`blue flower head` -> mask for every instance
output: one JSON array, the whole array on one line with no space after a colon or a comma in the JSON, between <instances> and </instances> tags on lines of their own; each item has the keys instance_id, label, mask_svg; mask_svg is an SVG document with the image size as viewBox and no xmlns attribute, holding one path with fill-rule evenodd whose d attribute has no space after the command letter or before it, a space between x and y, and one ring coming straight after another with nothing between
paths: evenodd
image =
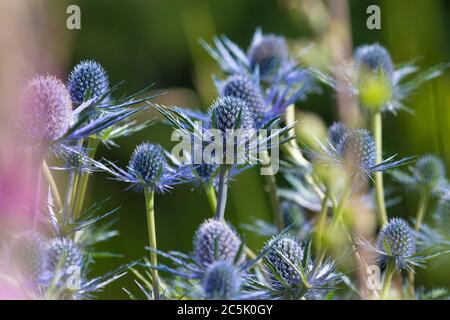
<instances>
[{"instance_id":1,"label":"blue flower head","mask_svg":"<svg viewBox=\"0 0 450 320\"><path fill-rule=\"evenodd\" d=\"M261 76L264 77L271 75L278 68L288 59L288 48L285 40L282 36L269 35L265 35L255 38L248 50L247 56L250 63L250 68L254 70L258 69Z\"/></svg>"},{"instance_id":2,"label":"blue flower head","mask_svg":"<svg viewBox=\"0 0 450 320\"><path fill-rule=\"evenodd\" d=\"M28 232L20 235L14 240L12 254L14 263L25 280L29 281L30 284L37 285L45 280L48 262L45 245L45 241L43 237L35 233Z\"/></svg>"},{"instance_id":3,"label":"blue flower head","mask_svg":"<svg viewBox=\"0 0 450 320\"><path fill-rule=\"evenodd\" d=\"M361 73L361 67L367 72L372 72L377 74L381 72L391 81L392 81L395 69L390 55L388 51L385 48L378 44L374 44L370 45L364 45L359 47L355 50L354 59Z\"/></svg>"},{"instance_id":4,"label":"blue flower head","mask_svg":"<svg viewBox=\"0 0 450 320\"><path fill-rule=\"evenodd\" d=\"M28 84L26 88L26 112L27 110L26 124L28 132L33 139L50 142L55 141L63 137L69 129L72 119L72 108L70 96L65 86L60 80L53 76L49 75L45 76L38 76L32 79Z\"/></svg>"},{"instance_id":5,"label":"blue flower head","mask_svg":"<svg viewBox=\"0 0 450 320\"><path fill-rule=\"evenodd\" d=\"M393 218L379 232L376 243L376 248L381 252L383 256L382 260L385 261L389 258L393 258L398 269L403 269L406 265L407 259L414 255L416 248L414 232L407 222L400 218Z\"/></svg>"},{"instance_id":6,"label":"blue flower head","mask_svg":"<svg viewBox=\"0 0 450 320\"><path fill-rule=\"evenodd\" d=\"M141 179L148 185L156 185L159 179L166 169L167 165L166 156L161 146L153 144L148 143L144 143L139 145L134 149L133 153L129 162L128 169L130 173L135 175Z\"/></svg>"},{"instance_id":7,"label":"blue flower head","mask_svg":"<svg viewBox=\"0 0 450 320\"><path fill-rule=\"evenodd\" d=\"M72 240L64 238L55 238L49 241L47 246L49 265L48 264L49 270L55 278L59 273L64 280L67 274L77 270L70 270L73 268L78 268L80 272L83 265L83 257L80 249Z\"/></svg>"},{"instance_id":8,"label":"blue flower head","mask_svg":"<svg viewBox=\"0 0 450 320\"><path fill-rule=\"evenodd\" d=\"M218 167L218 165L203 163L195 167L195 172L198 176L200 181L204 184L207 185L214 184L215 182L215 178L217 173Z\"/></svg>"},{"instance_id":9,"label":"blue flower head","mask_svg":"<svg viewBox=\"0 0 450 320\"><path fill-rule=\"evenodd\" d=\"M240 253L241 241L239 237L236 233L227 223L213 219L209 219L200 225L194 237L193 248L196 264L203 268L207 268L216 261L225 261L229 262L242 261L243 256L238 256Z\"/></svg>"},{"instance_id":10,"label":"blue flower head","mask_svg":"<svg viewBox=\"0 0 450 320\"><path fill-rule=\"evenodd\" d=\"M342 139L346 137L349 131L347 127L343 123L339 122L335 122L329 127L328 132L328 139L330 143L334 146L336 146L340 143Z\"/></svg>"},{"instance_id":11,"label":"blue flower head","mask_svg":"<svg viewBox=\"0 0 450 320\"><path fill-rule=\"evenodd\" d=\"M202 285L204 293L206 299L212 299L229 300L235 298L239 293L241 285L241 274L237 267L227 261L216 261L208 269L203 279Z\"/></svg>"},{"instance_id":12,"label":"blue flower head","mask_svg":"<svg viewBox=\"0 0 450 320\"><path fill-rule=\"evenodd\" d=\"M109 91L109 81L108 76L104 68L97 62L93 60L84 60L74 67L69 76L67 84L73 102L78 105L82 104L83 102L92 98L97 98L105 94Z\"/></svg>"},{"instance_id":13,"label":"blue flower head","mask_svg":"<svg viewBox=\"0 0 450 320\"><path fill-rule=\"evenodd\" d=\"M246 130L255 128L254 115L244 100L231 96L224 96L216 99L213 103L210 110L213 126L215 128L220 129L224 134L228 130L232 130L241 129Z\"/></svg>"},{"instance_id":14,"label":"blue flower head","mask_svg":"<svg viewBox=\"0 0 450 320\"><path fill-rule=\"evenodd\" d=\"M255 123L259 126L264 123L270 110L267 105L264 99L260 89L258 85L254 83L246 76L237 75L235 76L231 76L224 81L221 92L222 96L230 96L244 100L247 104L248 108L253 112Z\"/></svg>"}]
</instances>

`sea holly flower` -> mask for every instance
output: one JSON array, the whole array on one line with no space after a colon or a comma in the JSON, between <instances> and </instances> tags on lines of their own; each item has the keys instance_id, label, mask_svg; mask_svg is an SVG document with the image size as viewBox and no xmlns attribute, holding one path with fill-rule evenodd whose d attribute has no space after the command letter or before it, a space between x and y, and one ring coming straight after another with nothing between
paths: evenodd
<instances>
[{"instance_id":1,"label":"sea holly flower","mask_svg":"<svg viewBox=\"0 0 450 320\"><path fill-rule=\"evenodd\" d=\"M339 91L343 91L349 95L359 97L363 105L375 111L390 112L396 115L398 111L402 110L411 111L405 104L406 100L414 93L419 86L443 74L443 70L447 68L449 64L439 64L430 68L426 71L420 72L418 67L412 64L406 64L396 69L393 64L392 60L388 51L378 44L360 46L355 50L354 59L354 64L350 66L342 66L332 69L330 74L328 71L312 70L318 80ZM335 78L335 74L340 75L340 78L345 80L344 85L337 85Z\"/></svg>"},{"instance_id":2,"label":"sea holly flower","mask_svg":"<svg viewBox=\"0 0 450 320\"><path fill-rule=\"evenodd\" d=\"M314 260L311 255L311 242L303 245L294 238L289 236L285 236L280 239L274 238L266 244L266 252L263 257L263 271L264 279L261 280L253 276L249 285L249 290L253 291L254 297L265 299L290 299L294 300L305 299L318 299L335 290L337 285L341 280L341 275L336 272L336 266L333 261L328 259L324 261L318 260Z\"/></svg>"},{"instance_id":3,"label":"sea holly flower","mask_svg":"<svg viewBox=\"0 0 450 320\"><path fill-rule=\"evenodd\" d=\"M322 145L322 149L325 154L321 156L325 160L340 166L350 165L352 168L356 169L355 173L362 173L370 176L372 173L385 171L406 163L412 158L404 158L400 160L394 161L395 155L388 158L380 162L377 162L377 156L374 138L369 131L365 129L360 129L350 130L340 126L336 126L329 131L329 140L326 146ZM338 134L342 135L339 138Z\"/></svg>"},{"instance_id":4,"label":"sea holly flower","mask_svg":"<svg viewBox=\"0 0 450 320\"><path fill-rule=\"evenodd\" d=\"M445 168L443 162L439 157L432 155L425 155L417 160L414 166L409 167L409 172L407 172L396 170L391 172L394 179L398 182L412 189L419 190L426 190L434 194L438 194L445 191L448 183L445 177Z\"/></svg>"},{"instance_id":5,"label":"sea holly flower","mask_svg":"<svg viewBox=\"0 0 450 320\"><path fill-rule=\"evenodd\" d=\"M52 276L60 279L64 281L67 279L67 276L74 272L80 273L83 266L83 257L80 248L72 240L60 237L58 238L51 239L47 245L48 259L49 263L48 264L49 271L54 275Z\"/></svg>"},{"instance_id":6,"label":"sea holly flower","mask_svg":"<svg viewBox=\"0 0 450 320\"><path fill-rule=\"evenodd\" d=\"M240 270L231 263L226 261L217 261L209 267L202 281L202 286L205 298L208 299L232 300L238 297L241 285L242 277L240 273Z\"/></svg>"}]
</instances>

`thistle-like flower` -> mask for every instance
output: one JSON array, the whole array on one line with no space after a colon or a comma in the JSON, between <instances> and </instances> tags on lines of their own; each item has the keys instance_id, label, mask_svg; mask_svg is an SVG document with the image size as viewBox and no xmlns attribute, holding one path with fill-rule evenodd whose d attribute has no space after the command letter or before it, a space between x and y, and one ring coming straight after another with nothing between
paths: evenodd
<instances>
[{"instance_id":1,"label":"thistle-like flower","mask_svg":"<svg viewBox=\"0 0 450 320\"><path fill-rule=\"evenodd\" d=\"M225 222L213 219L209 219L202 223L196 232L193 244L195 259L197 265L203 268L207 268L216 261L226 261L232 263L236 261L242 262L244 257L240 251L241 247L241 240L234 230Z\"/></svg>"},{"instance_id":2,"label":"thistle-like flower","mask_svg":"<svg viewBox=\"0 0 450 320\"><path fill-rule=\"evenodd\" d=\"M72 107L69 93L64 85L60 80L53 76L48 75L46 76L38 76L32 79L28 84L26 88L26 95L27 111L26 124L31 137L40 141L47 142L53 142L63 137L69 129L72 119Z\"/></svg>"},{"instance_id":3,"label":"thistle-like flower","mask_svg":"<svg viewBox=\"0 0 450 320\"><path fill-rule=\"evenodd\" d=\"M264 278L261 282L257 277L252 277L249 287L255 297L259 297L265 299L317 299L336 289L336 286L341 280L340 274L337 273L335 264L331 260L321 261L313 261L311 254L311 243L309 242L304 246L291 236L284 236L280 239L274 238L268 242L263 250L266 252L263 257L263 272Z\"/></svg>"},{"instance_id":4,"label":"thistle-like flower","mask_svg":"<svg viewBox=\"0 0 450 320\"><path fill-rule=\"evenodd\" d=\"M383 73L389 81L393 81L394 71L394 66L391 57L389 53L385 48L378 44L371 45L364 45L359 47L355 50L354 59L360 74L364 72Z\"/></svg>"},{"instance_id":5,"label":"thistle-like flower","mask_svg":"<svg viewBox=\"0 0 450 320\"><path fill-rule=\"evenodd\" d=\"M48 264L49 270L54 278L66 279L68 275L77 272L79 273L81 271L83 264L83 257L80 249L72 240L64 238L55 238L49 241L47 246L48 258L49 263Z\"/></svg>"},{"instance_id":6,"label":"thistle-like flower","mask_svg":"<svg viewBox=\"0 0 450 320\"><path fill-rule=\"evenodd\" d=\"M109 89L109 80L105 69L97 62L93 60L84 60L74 67L69 76L67 84L73 102L77 105L79 105L88 100L94 98L98 98L108 93Z\"/></svg>"},{"instance_id":7,"label":"thistle-like flower","mask_svg":"<svg viewBox=\"0 0 450 320\"><path fill-rule=\"evenodd\" d=\"M45 245L45 241L43 237L35 233L28 232L20 235L18 237L13 243L12 256L14 263L20 272L23 278L31 285L36 286L42 284L46 281L48 264L48 258Z\"/></svg>"},{"instance_id":8,"label":"thistle-like flower","mask_svg":"<svg viewBox=\"0 0 450 320\"><path fill-rule=\"evenodd\" d=\"M345 138L348 134L349 133L349 129L343 123L339 122L335 122L329 127L328 132L328 139L331 144L336 147L340 144L341 140Z\"/></svg>"},{"instance_id":9,"label":"thistle-like flower","mask_svg":"<svg viewBox=\"0 0 450 320\"><path fill-rule=\"evenodd\" d=\"M231 96L224 96L215 100L212 105L210 111L213 127L219 129L224 133L228 130L238 130L236 129L249 130L255 128L254 115L244 100Z\"/></svg>"},{"instance_id":10,"label":"thistle-like flower","mask_svg":"<svg viewBox=\"0 0 450 320\"><path fill-rule=\"evenodd\" d=\"M329 131L329 137L328 146L322 146L326 160L341 165L347 164L356 169L355 173L363 173L370 176L373 172L385 171L408 162L412 158L404 158L397 161L393 161L395 156L392 156L387 159L377 163L377 158L375 142L369 130L363 129L350 130L337 125ZM341 134L340 138L337 134Z\"/></svg>"},{"instance_id":11,"label":"thistle-like flower","mask_svg":"<svg viewBox=\"0 0 450 320\"><path fill-rule=\"evenodd\" d=\"M387 225L383 226L378 235L376 243L376 249L381 255L381 262L386 263L388 259L393 259L398 270L399 269L410 268L411 263L415 264L412 258L416 251L416 242L413 230L406 221L400 218L392 218Z\"/></svg>"},{"instance_id":12,"label":"thistle-like flower","mask_svg":"<svg viewBox=\"0 0 450 320\"><path fill-rule=\"evenodd\" d=\"M107 165L98 162L94 162L98 168L112 175L116 180L128 183L130 184L130 188L138 191L143 190L150 190L158 192L163 192L168 190L174 185L189 182L192 178L192 168L188 166L178 167L172 167L169 162L170 159L166 156L165 152L161 146L145 142L136 147L133 152L126 170L122 169L111 162L107 160Z\"/></svg>"},{"instance_id":13,"label":"thistle-like flower","mask_svg":"<svg viewBox=\"0 0 450 320\"><path fill-rule=\"evenodd\" d=\"M269 35L259 36L254 38L248 51L247 56L249 60L251 71L259 70L259 72L262 77L266 77L271 75L285 63L288 61L288 48L285 39L282 37L271 34Z\"/></svg>"},{"instance_id":14,"label":"thistle-like flower","mask_svg":"<svg viewBox=\"0 0 450 320\"><path fill-rule=\"evenodd\" d=\"M218 165L204 163L197 166L195 166L195 172L199 179L202 184L206 185L215 185L216 183L215 179L216 180L218 168Z\"/></svg>"},{"instance_id":15,"label":"thistle-like flower","mask_svg":"<svg viewBox=\"0 0 450 320\"><path fill-rule=\"evenodd\" d=\"M241 274L238 268L230 262L224 261L217 261L208 268L202 282L203 291L206 299L213 299L228 300L236 298L239 293L241 285Z\"/></svg>"},{"instance_id":16,"label":"thistle-like flower","mask_svg":"<svg viewBox=\"0 0 450 320\"><path fill-rule=\"evenodd\" d=\"M445 168L443 162L439 157L432 155L425 155L417 160L414 166L410 167L408 172L396 170L392 172L392 176L400 183L417 190L421 190L437 194L444 192L447 186L447 182L445 178Z\"/></svg>"},{"instance_id":17,"label":"thistle-like flower","mask_svg":"<svg viewBox=\"0 0 450 320\"><path fill-rule=\"evenodd\" d=\"M267 119L268 114L270 110L270 106L267 105L264 99L258 84L253 83L249 78L241 75L234 76L230 76L222 85L221 83L222 88L221 93L222 96L230 96L242 99L246 102L248 107L252 112L257 126L263 125Z\"/></svg>"}]
</instances>

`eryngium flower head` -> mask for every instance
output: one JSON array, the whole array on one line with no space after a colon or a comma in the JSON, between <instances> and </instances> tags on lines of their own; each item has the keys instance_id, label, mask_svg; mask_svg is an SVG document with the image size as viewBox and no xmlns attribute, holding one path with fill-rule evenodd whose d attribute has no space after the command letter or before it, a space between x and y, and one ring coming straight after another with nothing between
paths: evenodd
<instances>
[{"instance_id":1,"label":"eryngium flower head","mask_svg":"<svg viewBox=\"0 0 450 320\"><path fill-rule=\"evenodd\" d=\"M391 57L389 53L385 48L378 44L371 45L364 45L357 48L354 55L354 59L356 63L359 68L364 68L366 71L379 73L380 72L384 73L387 78L392 81L392 79L395 69Z\"/></svg>"},{"instance_id":2,"label":"eryngium flower head","mask_svg":"<svg viewBox=\"0 0 450 320\"><path fill-rule=\"evenodd\" d=\"M217 98L211 107L212 123L215 124L215 127L225 133L228 130L232 130L241 129L246 130L255 128L254 117L252 112L249 108L246 102L242 99L231 96L225 96Z\"/></svg>"},{"instance_id":3,"label":"eryngium flower head","mask_svg":"<svg viewBox=\"0 0 450 320\"><path fill-rule=\"evenodd\" d=\"M396 266L400 269L404 268L406 260L415 254L415 246L416 248L414 232L406 221L400 218L393 218L379 232L376 243L376 248L384 254L383 260L390 258L394 259Z\"/></svg>"},{"instance_id":4,"label":"eryngium flower head","mask_svg":"<svg viewBox=\"0 0 450 320\"><path fill-rule=\"evenodd\" d=\"M273 244L276 238L269 241L266 245L267 248L272 246L264 257L268 264L265 268L265 275L267 283L275 290L282 290L291 287L297 287L301 282L301 275L293 267L293 265L301 265L304 253L301 244L293 238L289 236L285 236Z\"/></svg>"},{"instance_id":5,"label":"eryngium flower head","mask_svg":"<svg viewBox=\"0 0 450 320\"><path fill-rule=\"evenodd\" d=\"M48 252L49 264L49 270L54 276L55 272L61 272L61 275L65 275L72 268L78 268L78 271L80 271L83 262L83 258L80 249L72 240L64 238L53 238L49 243L47 248Z\"/></svg>"},{"instance_id":6,"label":"eryngium flower head","mask_svg":"<svg viewBox=\"0 0 450 320\"><path fill-rule=\"evenodd\" d=\"M260 125L266 120L267 114L270 110L266 104L263 97L260 89L258 85L253 83L248 77L238 75L236 76L232 76L227 79L223 85L222 90L222 96L231 96L242 99L246 102L248 107L253 113L256 124Z\"/></svg>"},{"instance_id":7,"label":"eryngium flower head","mask_svg":"<svg viewBox=\"0 0 450 320\"><path fill-rule=\"evenodd\" d=\"M241 241L236 233L227 223L213 219L209 219L202 223L196 232L193 244L195 259L196 262L200 267L207 268L216 261L226 261L232 263L243 259L243 256L237 257L240 253Z\"/></svg>"},{"instance_id":8,"label":"eryngium flower head","mask_svg":"<svg viewBox=\"0 0 450 320\"><path fill-rule=\"evenodd\" d=\"M364 129L357 129L345 135L344 136L337 145L336 148L339 153L342 157L346 157L350 160L352 165L354 165L358 168L363 171L370 172L371 168L376 164L376 148L374 140L372 136L368 130Z\"/></svg>"},{"instance_id":9,"label":"eryngium flower head","mask_svg":"<svg viewBox=\"0 0 450 320\"><path fill-rule=\"evenodd\" d=\"M133 153L129 162L128 169L130 173L138 176L144 183L148 185L152 185L156 184L166 168L167 164L166 156L161 146L153 144L147 143L142 143L136 147Z\"/></svg>"},{"instance_id":10,"label":"eryngium flower head","mask_svg":"<svg viewBox=\"0 0 450 320\"><path fill-rule=\"evenodd\" d=\"M239 292L241 284L241 275L238 269L231 263L227 261L218 261L209 266L203 280L203 290L206 299L212 299L227 300L235 298Z\"/></svg>"},{"instance_id":11,"label":"eryngium flower head","mask_svg":"<svg viewBox=\"0 0 450 320\"><path fill-rule=\"evenodd\" d=\"M269 75L285 61L288 57L288 48L285 40L283 37L272 35L267 35L262 37L259 41L254 42L250 47L247 54L250 64L250 68L254 70L259 67L259 72L262 77Z\"/></svg>"},{"instance_id":12,"label":"eryngium flower head","mask_svg":"<svg viewBox=\"0 0 450 320\"><path fill-rule=\"evenodd\" d=\"M21 234L15 241L13 245L13 251L12 251L14 263L24 278L25 279L35 284L43 281L46 273L48 262L45 246L45 240L38 234L27 232L28 233Z\"/></svg>"},{"instance_id":13,"label":"eryngium flower head","mask_svg":"<svg viewBox=\"0 0 450 320\"><path fill-rule=\"evenodd\" d=\"M87 99L101 96L109 91L109 81L108 76L104 68L97 62L93 60L84 60L74 67L69 76L67 85L73 102L77 104L82 104Z\"/></svg>"},{"instance_id":14,"label":"eryngium flower head","mask_svg":"<svg viewBox=\"0 0 450 320\"><path fill-rule=\"evenodd\" d=\"M341 141L342 139L346 137L349 131L347 127L343 123L339 122L335 122L329 127L328 132L328 139L333 146L337 146Z\"/></svg>"},{"instance_id":15,"label":"eryngium flower head","mask_svg":"<svg viewBox=\"0 0 450 320\"><path fill-rule=\"evenodd\" d=\"M439 186L440 183L445 176L445 168L443 163L441 159L436 156L432 155L427 155L422 157L417 161L413 170L417 177L418 183L423 185L431 189L434 189Z\"/></svg>"},{"instance_id":16,"label":"eryngium flower head","mask_svg":"<svg viewBox=\"0 0 450 320\"><path fill-rule=\"evenodd\" d=\"M72 118L72 108L70 96L65 86L60 80L55 77L50 75L38 76L32 79L28 84L26 88L27 128L32 138L51 142L57 140L65 135L69 128Z\"/></svg>"},{"instance_id":17,"label":"eryngium flower head","mask_svg":"<svg viewBox=\"0 0 450 320\"><path fill-rule=\"evenodd\" d=\"M216 175L218 167L218 165L203 163L195 167L195 171L199 178L201 182L208 185L214 183L214 178Z\"/></svg>"}]
</instances>

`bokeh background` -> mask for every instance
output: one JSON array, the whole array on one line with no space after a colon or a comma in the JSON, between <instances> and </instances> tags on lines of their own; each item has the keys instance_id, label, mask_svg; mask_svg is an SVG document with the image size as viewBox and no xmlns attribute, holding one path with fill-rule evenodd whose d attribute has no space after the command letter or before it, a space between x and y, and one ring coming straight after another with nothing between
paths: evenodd
<instances>
[{"instance_id":1,"label":"bokeh background","mask_svg":"<svg viewBox=\"0 0 450 320\"><path fill-rule=\"evenodd\" d=\"M310 44L312 53L303 57L304 62L318 65L329 63L334 53L327 44L328 37L338 32L350 36L352 46L379 41L389 49L395 62L400 63L415 60L423 68L442 62L450 62L450 2L445 0L387 0L381 1L349 0L330 0L336 6L348 4L348 30L336 30L342 26L331 25L326 17L329 2L302 0L224 0L220 1L144 0L113 1L107 0L78 0L20 1L24 6L12 5L15 0L0 0L2 7L10 10L0 15L22 31L14 28L0 31L12 43L29 41L20 50L2 45L0 56L4 67L16 54L26 58L29 53L34 57L33 70L25 70L22 74L39 72L56 74L65 80L70 69L82 59L95 59L105 67L112 83L124 82L119 93L132 93L152 83L157 89L168 93L156 101L164 104L203 109L207 109L216 94L210 75L219 73L218 67L198 44L200 38L210 41L215 34L224 34L244 48L248 46L255 28L261 26L264 32L285 35L299 52ZM425 85L408 104L415 112L385 117L384 138L385 152L389 154L414 155L433 153L442 156L450 172L450 145L447 139L450 133L450 72L444 76ZM96 174L91 181L89 192L89 203L109 198L104 210L120 207L115 225L121 234L100 248L122 254L122 258L110 258L98 261L93 270L93 274L100 274L120 264L142 257L147 238L143 195L124 191L125 185L108 179L104 174ZM190 251L194 230L211 213L204 194L188 185L178 187L169 193L156 196L156 212L158 244L162 250ZM243 224L253 222L256 218L270 219L270 203L263 186L263 178L253 169L241 175L232 185L226 217L238 228ZM170 149L170 129L158 124L130 137L119 140L120 148L101 148L100 155L125 166L135 145L145 140L158 143ZM326 125L337 119L335 93L325 89L323 94L311 97L297 106L298 111L319 115ZM429 287L450 285L448 270L450 263L445 258L436 260L426 271L419 272L418 282ZM387 178L387 183L396 195L404 195L406 200L388 209L391 215L412 216L416 213L416 196L402 193ZM121 287L138 292L131 274L107 287L100 299L118 299L127 297ZM381 7L382 30L368 30L366 26L366 8L373 3ZM76 3L81 9L81 30L67 30L66 25L66 7ZM250 246L257 249L262 246L264 240L248 232L243 232ZM141 120L156 117L156 113L150 110L140 115ZM40 30L42 37L35 38L32 33ZM0 115L7 108L3 98ZM0 88L7 88L3 76Z\"/></svg>"}]
</instances>

